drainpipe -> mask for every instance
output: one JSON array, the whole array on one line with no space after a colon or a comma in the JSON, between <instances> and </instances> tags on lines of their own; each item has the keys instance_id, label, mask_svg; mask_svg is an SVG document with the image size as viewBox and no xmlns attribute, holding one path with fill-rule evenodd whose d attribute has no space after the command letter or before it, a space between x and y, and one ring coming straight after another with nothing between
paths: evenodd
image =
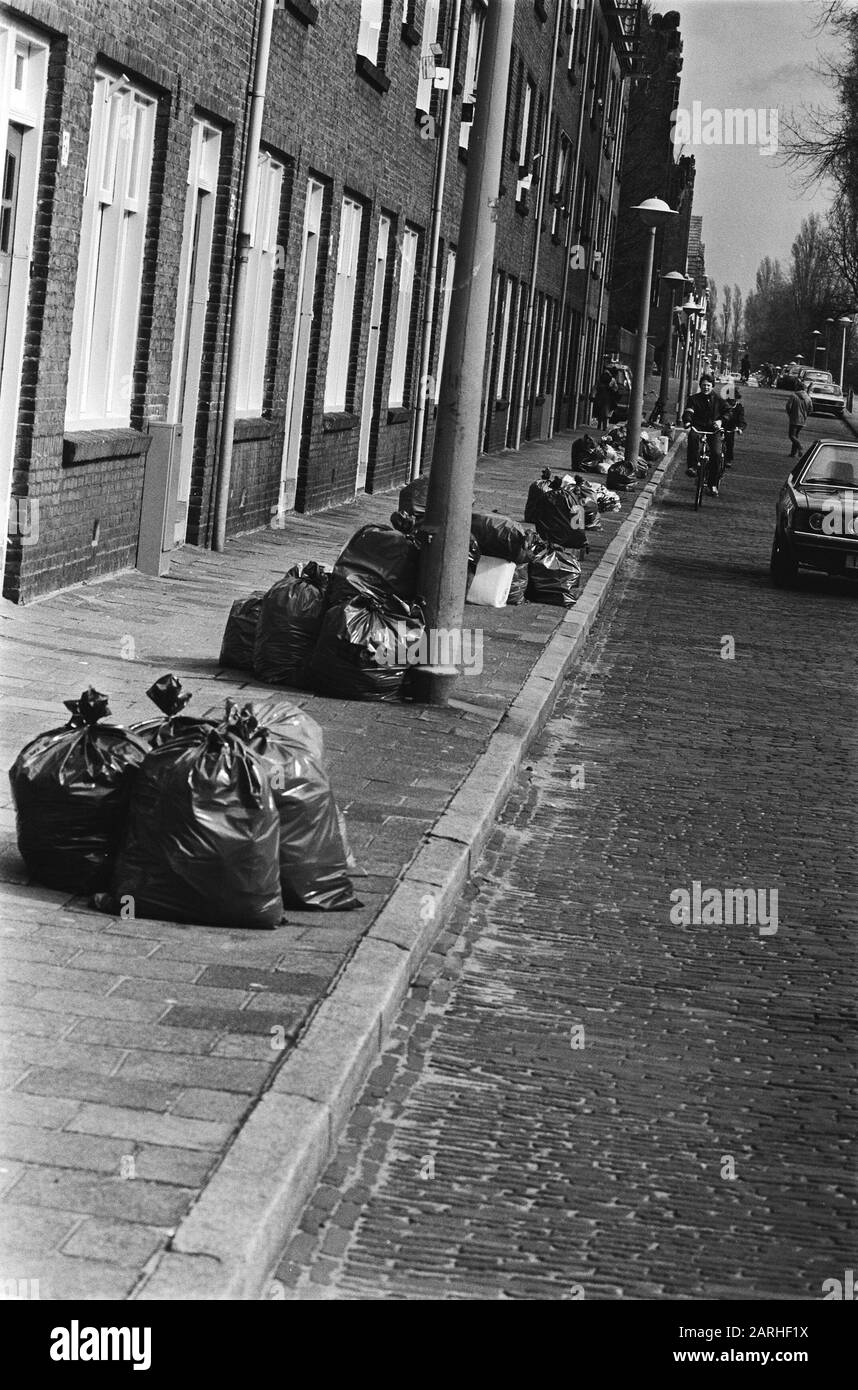
<instances>
[{"instance_id":1,"label":"drainpipe","mask_svg":"<svg viewBox=\"0 0 858 1390\"><path fill-rule=\"evenodd\" d=\"M587 41L581 81L581 97L573 174L570 183L570 205L568 212L564 253L564 267L561 294L561 317L558 329L560 350L557 355L552 394L553 402L548 434L553 435L561 362L561 355L567 315L567 298L572 234L579 179L586 92L585 85L591 49L595 4L594 0L589 13ZM572 42L576 41L578 33L573 33ZM577 17L577 5L575 11Z\"/></svg>"},{"instance_id":2,"label":"drainpipe","mask_svg":"<svg viewBox=\"0 0 858 1390\"><path fill-rule=\"evenodd\" d=\"M535 229L530 281L528 288L528 294L522 359L520 367L520 379L514 449L519 450L523 429L523 420L527 390L527 377L530 366L535 299L546 185L550 177L548 165L561 18L565 7L557 1L556 7L546 118L540 157L540 172L535 220Z\"/></svg>"},{"instance_id":3,"label":"drainpipe","mask_svg":"<svg viewBox=\"0 0 858 1390\"><path fill-rule=\"evenodd\" d=\"M425 427L427 390L425 376L430 359L439 247L453 98L453 89L458 60L458 48L461 18L462 0L455 0L449 58L450 82L445 102L439 154L437 162L431 221L429 269L424 305L421 346L417 377L419 388L412 443L409 477L413 479L420 475Z\"/></svg>"},{"instance_id":4,"label":"drainpipe","mask_svg":"<svg viewBox=\"0 0 858 1390\"><path fill-rule=\"evenodd\" d=\"M258 156L268 71L275 0L261 0L260 19L256 48L247 141L240 199L238 240L224 394L224 401L216 488L213 550L223 552L226 542L226 530L234 439L241 330L245 314L248 259L255 215L258 174Z\"/></svg>"}]
</instances>

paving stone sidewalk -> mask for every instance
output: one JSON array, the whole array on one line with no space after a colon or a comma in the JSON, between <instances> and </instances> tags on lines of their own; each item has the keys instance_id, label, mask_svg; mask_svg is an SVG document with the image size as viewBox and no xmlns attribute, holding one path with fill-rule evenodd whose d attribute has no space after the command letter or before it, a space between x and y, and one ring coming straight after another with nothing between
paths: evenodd
<instances>
[{"instance_id":1,"label":"paving stone sidewalk","mask_svg":"<svg viewBox=\"0 0 858 1390\"><path fill-rule=\"evenodd\" d=\"M322 724L332 779L360 871L355 880L362 910L347 914L288 913L282 926L271 934L115 918L92 911L86 900L30 884L17 852L9 783L0 788L0 1117L0 1278L37 1280L41 1299L126 1299L145 1280L296 1038L327 993L430 830L484 748L560 621L563 610L527 604L502 610L470 609L485 631L484 670L461 681L456 710L332 700L297 692L290 695ZM358 525L388 519L398 494L389 491L313 516L290 516L284 528L238 537L222 555L189 547L175 554L169 577L152 580L134 571L84 585L23 608L3 603L0 749L6 769L27 740L65 720L62 702L91 684L108 693L114 718L127 724L154 714L144 690L161 674L173 670L193 693L192 713L231 697L266 696L269 688L217 664L224 621L234 598L268 586L296 561L332 563ZM566 471L571 434L478 462L477 508L522 517L527 488L543 467ZM583 577L591 573L632 506L633 495L592 534Z\"/></svg>"}]
</instances>

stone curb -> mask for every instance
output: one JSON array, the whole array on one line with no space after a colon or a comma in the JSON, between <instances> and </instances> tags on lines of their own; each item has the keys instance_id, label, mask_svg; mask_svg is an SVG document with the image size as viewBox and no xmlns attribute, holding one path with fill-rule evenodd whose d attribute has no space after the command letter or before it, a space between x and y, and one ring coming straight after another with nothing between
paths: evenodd
<instances>
[{"instance_id":1,"label":"stone curb","mask_svg":"<svg viewBox=\"0 0 858 1390\"><path fill-rule=\"evenodd\" d=\"M382 1046L409 985L449 917L491 831L529 749L546 724L571 665L582 650L653 499L682 443L678 438L636 500L575 605L554 632L476 764L433 827L365 937L238 1134L191 1211L182 1220L167 1251L131 1297L140 1300L255 1300L273 1296L269 1273L334 1151L339 1135Z\"/></svg>"}]
</instances>

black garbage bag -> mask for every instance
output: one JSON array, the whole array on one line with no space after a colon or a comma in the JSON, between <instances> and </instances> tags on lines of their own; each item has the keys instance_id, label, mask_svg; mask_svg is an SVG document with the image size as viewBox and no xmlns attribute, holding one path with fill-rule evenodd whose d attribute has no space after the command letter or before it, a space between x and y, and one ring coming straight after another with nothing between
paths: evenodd
<instances>
[{"instance_id":1,"label":"black garbage bag","mask_svg":"<svg viewBox=\"0 0 858 1390\"><path fill-rule=\"evenodd\" d=\"M469 548L467 569L470 576L475 574L481 555L480 547L477 538L472 532L469 538Z\"/></svg>"},{"instance_id":2,"label":"black garbage bag","mask_svg":"<svg viewBox=\"0 0 858 1390\"><path fill-rule=\"evenodd\" d=\"M425 622L422 609L390 595L383 601L369 594L358 594L349 601L335 605L328 610L308 670L313 689L320 694L342 698L369 700L396 700L403 693L406 678L418 661Z\"/></svg>"},{"instance_id":3,"label":"black garbage bag","mask_svg":"<svg viewBox=\"0 0 858 1390\"><path fill-rule=\"evenodd\" d=\"M516 566L507 601L507 606L517 606L525 600L529 581L530 567L530 562L526 560Z\"/></svg>"},{"instance_id":4,"label":"black garbage bag","mask_svg":"<svg viewBox=\"0 0 858 1390\"><path fill-rule=\"evenodd\" d=\"M302 688L306 686L306 669L318 637L328 599L328 587L331 576L323 566L310 561L301 568L295 566L280 580L269 589L262 599L254 644L253 669L257 678L271 684L284 684Z\"/></svg>"},{"instance_id":5,"label":"black garbage bag","mask_svg":"<svg viewBox=\"0 0 858 1390\"><path fill-rule=\"evenodd\" d=\"M561 548L580 548L587 544L585 510L573 488L563 485L561 478L544 469L540 480L532 484L528 492L525 510L525 521L533 524L541 540L549 545Z\"/></svg>"},{"instance_id":6,"label":"black garbage bag","mask_svg":"<svg viewBox=\"0 0 858 1390\"><path fill-rule=\"evenodd\" d=\"M120 726L98 722L110 715L107 698L91 687L78 700L63 702L72 715L67 725L40 735L21 751L9 772L16 813L18 846L31 877L47 886L76 893L90 893L108 883L112 859L123 831L132 781L148 750L145 743Z\"/></svg>"},{"instance_id":7,"label":"black garbage bag","mask_svg":"<svg viewBox=\"0 0 858 1390\"><path fill-rule=\"evenodd\" d=\"M234 601L230 610L223 636L219 660L220 665L239 670L252 670L255 634L264 591L255 589L249 596Z\"/></svg>"},{"instance_id":8,"label":"black garbage bag","mask_svg":"<svg viewBox=\"0 0 858 1390\"><path fill-rule=\"evenodd\" d=\"M610 490L621 491L635 487L637 480L636 475L628 471L623 463L616 463L611 465L605 478L605 484Z\"/></svg>"},{"instance_id":9,"label":"black garbage bag","mask_svg":"<svg viewBox=\"0 0 858 1390\"><path fill-rule=\"evenodd\" d=\"M350 540L334 565L328 596L329 606L341 605L359 594L368 594L385 601L389 595L410 602L416 597L418 580L419 550L415 537L405 535L391 526L372 524L360 528Z\"/></svg>"},{"instance_id":10,"label":"black garbage bag","mask_svg":"<svg viewBox=\"0 0 858 1390\"><path fill-rule=\"evenodd\" d=\"M476 537L481 553L488 556L518 563L531 548L533 539L532 533L522 525L505 516L493 514L482 514L474 512L471 517L471 534Z\"/></svg>"},{"instance_id":11,"label":"black garbage bag","mask_svg":"<svg viewBox=\"0 0 858 1390\"><path fill-rule=\"evenodd\" d=\"M580 584L581 567L576 555L569 550L546 546L535 555L530 564L530 577L526 596L529 601L557 606L571 607L577 599L576 591Z\"/></svg>"},{"instance_id":12,"label":"black garbage bag","mask_svg":"<svg viewBox=\"0 0 858 1390\"><path fill-rule=\"evenodd\" d=\"M283 915L279 870L279 817L266 766L226 722L209 728L204 739L176 738L150 751L137 775L130 798L127 828L112 877L115 899L131 898L135 916L236 928L275 928Z\"/></svg>"},{"instance_id":13,"label":"black garbage bag","mask_svg":"<svg viewBox=\"0 0 858 1390\"><path fill-rule=\"evenodd\" d=\"M238 722L246 742L265 767L280 818L280 872L283 900L286 907L327 911L347 911L360 907L348 875L348 848L343 835L344 822L339 813L324 764L321 729L309 716L293 705L275 702L245 707Z\"/></svg>"},{"instance_id":14,"label":"black garbage bag","mask_svg":"<svg viewBox=\"0 0 858 1390\"><path fill-rule=\"evenodd\" d=\"M425 513L428 494L429 476L428 472L419 476L407 484L400 490L399 499L399 512L413 514L418 520L422 520Z\"/></svg>"},{"instance_id":15,"label":"black garbage bag","mask_svg":"<svg viewBox=\"0 0 858 1390\"><path fill-rule=\"evenodd\" d=\"M206 718L198 718L180 713L191 699L191 694L183 690L181 683L174 674L166 674L157 680L146 692L147 696L162 711L162 717L140 722L131 726L130 732L151 747L163 743L176 736L195 736L202 738L212 721Z\"/></svg>"}]
</instances>

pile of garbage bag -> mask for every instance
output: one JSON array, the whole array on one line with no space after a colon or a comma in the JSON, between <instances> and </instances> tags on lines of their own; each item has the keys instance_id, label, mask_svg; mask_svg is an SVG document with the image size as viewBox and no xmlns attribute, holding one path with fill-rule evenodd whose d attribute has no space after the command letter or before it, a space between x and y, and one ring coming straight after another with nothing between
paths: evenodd
<instances>
[{"instance_id":1,"label":"pile of garbage bag","mask_svg":"<svg viewBox=\"0 0 858 1390\"><path fill-rule=\"evenodd\" d=\"M274 928L287 907L337 912L360 907L349 878L350 856L344 829L325 766L322 729L305 711L285 701L238 709L233 702L200 718L181 713L189 699L174 676L168 674L147 691L162 717L128 728L108 722L108 698L91 687L78 700L65 702L71 716L67 725L38 736L21 751L10 770L20 851L32 879L49 887L93 895L94 905L113 912L131 903L133 916L238 928Z\"/></svg>"}]
</instances>

